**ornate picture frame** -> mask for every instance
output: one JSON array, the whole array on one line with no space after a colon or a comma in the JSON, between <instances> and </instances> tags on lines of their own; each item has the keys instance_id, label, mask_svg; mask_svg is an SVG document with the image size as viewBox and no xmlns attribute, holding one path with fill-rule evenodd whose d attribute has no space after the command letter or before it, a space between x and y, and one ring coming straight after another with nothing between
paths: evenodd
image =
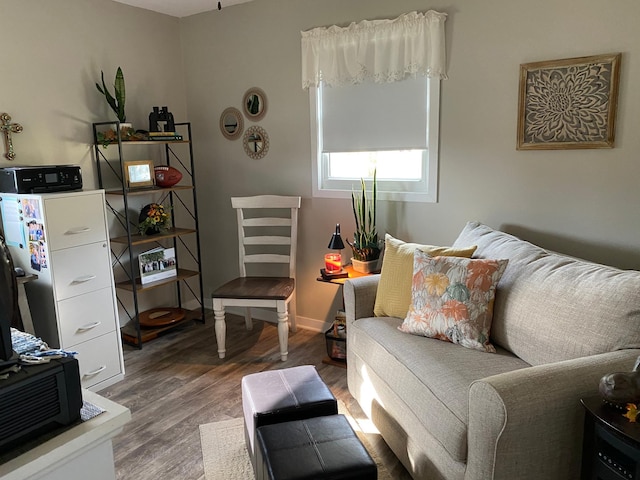
<instances>
[{"instance_id":1,"label":"ornate picture frame","mask_svg":"<svg viewBox=\"0 0 640 480\"><path fill-rule=\"evenodd\" d=\"M243 144L245 152L249 157L256 160L261 159L266 155L269 149L269 137L266 131L261 126L250 126L245 132L243 138Z\"/></svg>"},{"instance_id":2,"label":"ornate picture frame","mask_svg":"<svg viewBox=\"0 0 640 480\"><path fill-rule=\"evenodd\" d=\"M614 148L615 124L617 109L621 53L609 54L520 64L519 101L517 135L517 150L529 150Z\"/></svg>"}]
</instances>

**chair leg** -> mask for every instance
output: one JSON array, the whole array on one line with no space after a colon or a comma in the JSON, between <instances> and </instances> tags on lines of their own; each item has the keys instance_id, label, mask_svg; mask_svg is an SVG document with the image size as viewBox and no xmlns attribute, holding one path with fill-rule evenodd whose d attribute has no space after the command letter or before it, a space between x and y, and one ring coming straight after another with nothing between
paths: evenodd
<instances>
[{"instance_id":1,"label":"chair leg","mask_svg":"<svg viewBox=\"0 0 640 480\"><path fill-rule=\"evenodd\" d=\"M297 331L296 320L296 305L295 292L294 295L291 301L289 302L288 307L288 320L290 324L290 329L293 333Z\"/></svg>"},{"instance_id":2,"label":"chair leg","mask_svg":"<svg viewBox=\"0 0 640 480\"><path fill-rule=\"evenodd\" d=\"M225 310L222 300L213 298L213 305L215 324L215 330L217 342L219 358L224 358L226 351L225 347L226 333Z\"/></svg>"},{"instance_id":3,"label":"chair leg","mask_svg":"<svg viewBox=\"0 0 640 480\"><path fill-rule=\"evenodd\" d=\"M245 321L246 329L248 330L252 330L253 326L251 315L251 308L247 307L246 306L245 313Z\"/></svg>"},{"instance_id":4,"label":"chair leg","mask_svg":"<svg viewBox=\"0 0 640 480\"><path fill-rule=\"evenodd\" d=\"M277 327L278 331L279 342L280 348L281 358L282 362L287 360L288 352L288 337L289 329L287 308L286 304L279 304L277 308L278 323Z\"/></svg>"}]
</instances>

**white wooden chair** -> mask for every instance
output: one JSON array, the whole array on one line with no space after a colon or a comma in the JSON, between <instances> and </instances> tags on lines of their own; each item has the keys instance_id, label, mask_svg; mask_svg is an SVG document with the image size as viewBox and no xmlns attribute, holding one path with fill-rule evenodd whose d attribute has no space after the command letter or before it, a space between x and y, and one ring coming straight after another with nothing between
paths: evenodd
<instances>
[{"instance_id":1,"label":"white wooden chair","mask_svg":"<svg viewBox=\"0 0 640 480\"><path fill-rule=\"evenodd\" d=\"M298 211L301 203L301 197L267 195L248 197L231 197L232 205L237 211L240 277L226 283L214 291L212 295L216 334L219 358L224 358L226 351L225 345L226 337L225 306L245 307L245 321L247 329L252 329L251 308L276 308L281 361L287 361L289 322L295 332L295 274L297 243ZM288 273L281 272L279 276L264 276L269 268L259 264L288 264ZM248 268L252 275L247 274ZM282 216L286 210L286 217Z\"/></svg>"}]
</instances>

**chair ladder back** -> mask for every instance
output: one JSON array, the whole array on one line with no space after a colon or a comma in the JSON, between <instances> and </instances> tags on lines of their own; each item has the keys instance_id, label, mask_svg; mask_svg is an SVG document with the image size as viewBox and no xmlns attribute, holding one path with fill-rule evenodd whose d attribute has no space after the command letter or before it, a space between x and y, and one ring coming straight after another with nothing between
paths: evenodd
<instances>
[{"instance_id":1,"label":"chair ladder back","mask_svg":"<svg viewBox=\"0 0 640 480\"><path fill-rule=\"evenodd\" d=\"M298 218L299 202L297 207L291 208L291 231L292 231L290 252L289 277L295 279L296 277L295 272L296 268L297 242Z\"/></svg>"},{"instance_id":2,"label":"chair ladder back","mask_svg":"<svg viewBox=\"0 0 640 480\"><path fill-rule=\"evenodd\" d=\"M246 272L245 257L246 255L244 239L244 213L242 208L237 208L237 222L239 245L239 254L238 256L240 277L246 277Z\"/></svg>"},{"instance_id":3,"label":"chair ladder back","mask_svg":"<svg viewBox=\"0 0 640 480\"><path fill-rule=\"evenodd\" d=\"M287 197L271 195L250 197L232 197L232 205L237 211L237 215L239 246L239 260L240 276L246 277L246 265L250 263L277 263L289 265L289 277L295 279L295 272L297 245L298 212L300 205L301 197ZM257 217L245 218L245 209L285 209L290 209L289 218L283 217ZM246 235L246 228L267 228L271 227L287 227L289 231L289 236L279 235ZM289 254L267 253L247 253L246 246L272 246L274 245L289 246Z\"/></svg>"}]
</instances>

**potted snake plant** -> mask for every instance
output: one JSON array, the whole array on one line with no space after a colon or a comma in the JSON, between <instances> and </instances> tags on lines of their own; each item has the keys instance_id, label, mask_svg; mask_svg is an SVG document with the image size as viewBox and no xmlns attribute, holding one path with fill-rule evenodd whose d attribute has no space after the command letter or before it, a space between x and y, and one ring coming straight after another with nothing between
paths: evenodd
<instances>
[{"instance_id":1,"label":"potted snake plant","mask_svg":"<svg viewBox=\"0 0 640 480\"><path fill-rule=\"evenodd\" d=\"M95 83L97 89L105 98L107 102L116 115L120 125L121 138L128 141L135 132L132 127L132 123L126 123L125 104L126 96L125 81L122 69L118 66L114 82L114 96L109 92L104 79L104 72L101 70L101 77L102 85ZM102 134L103 138L98 139L107 145L116 139L108 137L115 137L115 131L111 133L107 132Z\"/></svg>"},{"instance_id":2,"label":"potted snake plant","mask_svg":"<svg viewBox=\"0 0 640 480\"><path fill-rule=\"evenodd\" d=\"M366 185L364 179L361 179L361 189L359 193L352 192L352 205L356 227L353 243L347 241L352 250L353 256L351 260L354 270L363 273L369 273L377 270L378 261L381 253L376 226L377 177L375 169L374 171L371 195L367 195Z\"/></svg>"}]
</instances>

